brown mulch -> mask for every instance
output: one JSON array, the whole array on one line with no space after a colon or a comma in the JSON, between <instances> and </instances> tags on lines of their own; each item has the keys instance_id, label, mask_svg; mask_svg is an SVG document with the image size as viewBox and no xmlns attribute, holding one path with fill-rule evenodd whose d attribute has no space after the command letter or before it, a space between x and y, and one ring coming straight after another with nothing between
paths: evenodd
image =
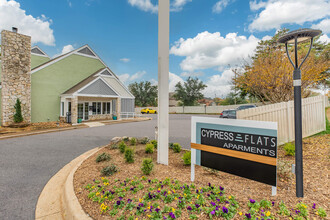
<instances>
[{"instance_id":1,"label":"brown mulch","mask_svg":"<svg viewBox=\"0 0 330 220\"><path fill-rule=\"evenodd\" d=\"M315 202L317 207L323 207L329 217L330 211L329 201L330 191L329 182L330 148L330 135L323 135L304 139L304 198L296 198L295 187L295 180L294 176L291 172L291 166L294 162L294 157L285 156L283 148L279 146L278 155L278 177L277 196L271 197L271 186L225 173L211 170L196 165L196 175L194 183L198 186L205 186L209 183L216 186L224 186L227 195L235 196L240 206L239 211L248 212L247 204L250 198L258 201L262 199L273 201L277 204L282 201L291 209L300 201L308 205L311 219L320 217L311 212L311 207ZM100 215L100 204L93 202L87 197L88 192L85 188L87 184L93 183L93 179L101 180L101 176L100 172L102 168L109 164L109 162L96 163L95 160L97 155L103 152L109 153L112 158L110 162L116 165L120 168L120 172L108 178L111 180L118 179L122 181L127 178L142 177L143 175L140 169L142 159L150 156L144 153L144 145L137 145L136 150L135 162L131 164L126 163L123 156L118 149L110 149L108 145L88 159L79 167L74 176L74 188L79 201L85 211L94 219L113 219L108 215ZM178 180L182 183L191 184L190 177L190 166L184 166L181 158L184 152L176 154L169 150L169 166L156 164L153 173L146 178L163 180L167 177ZM152 157L155 164L157 160L157 152L154 152ZM141 194L137 193L135 198L140 198ZM183 213L182 219L189 218ZM237 219L243 219L243 216L234 217ZM199 218L206 219L205 215ZM276 213L276 209L271 212ZM284 219L283 216L278 219Z\"/></svg>"},{"instance_id":2,"label":"brown mulch","mask_svg":"<svg viewBox=\"0 0 330 220\"><path fill-rule=\"evenodd\" d=\"M32 123L24 127L19 128L5 127L0 127L0 136L3 135L17 133L34 131L41 130L51 129L56 128L60 128L71 127L72 125L67 123L59 122L59 125L57 125L57 122L40 122L38 123Z\"/></svg>"}]
</instances>

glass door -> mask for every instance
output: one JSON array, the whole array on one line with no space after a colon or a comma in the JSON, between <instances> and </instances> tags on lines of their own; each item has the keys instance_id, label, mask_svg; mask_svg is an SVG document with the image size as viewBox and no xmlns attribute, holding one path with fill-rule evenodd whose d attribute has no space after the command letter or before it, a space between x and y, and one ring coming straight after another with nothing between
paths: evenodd
<instances>
[{"instance_id":1,"label":"glass door","mask_svg":"<svg viewBox=\"0 0 330 220\"><path fill-rule=\"evenodd\" d=\"M83 112L84 105L81 103L79 103L78 106L78 119L79 119L83 120L83 116L84 110Z\"/></svg>"},{"instance_id":2,"label":"glass door","mask_svg":"<svg viewBox=\"0 0 330 220\"><path fill-rule=\"evenodd\" d=\"M84 104L84 120L88 120L89 118L89 104L90 103L86 102Z\"/></svg>"}]
</instances>

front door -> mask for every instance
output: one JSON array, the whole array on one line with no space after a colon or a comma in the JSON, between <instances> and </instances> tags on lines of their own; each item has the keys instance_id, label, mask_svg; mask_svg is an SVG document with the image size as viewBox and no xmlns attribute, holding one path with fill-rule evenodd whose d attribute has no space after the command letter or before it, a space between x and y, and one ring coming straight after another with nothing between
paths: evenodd
<instances>
[{"instance_id":1,"label":"front door","mask_svg":"<svg viewBox=\"0 0 330 220\"><path fill-rule=\"evenodd\" d=\"M89 104L90 103L86 102L84 104L84 120L88 120L89 118Z\"/></svg>"}]
</instances>

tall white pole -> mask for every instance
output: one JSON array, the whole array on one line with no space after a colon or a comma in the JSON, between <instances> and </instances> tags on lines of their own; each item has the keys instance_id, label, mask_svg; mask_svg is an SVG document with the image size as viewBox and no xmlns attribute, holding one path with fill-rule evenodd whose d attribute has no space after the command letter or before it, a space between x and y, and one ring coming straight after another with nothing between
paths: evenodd
<instances>
[{"instance_id":1,"label":"tall white pole","mask_svg":"<svg viewBox=\"0 0 330 220\"><path fill-rule=\"evenodd\" d=\"M158 163L168 165L168 154L169 132L169 27L170 5L170 0L159 0L158 19L158 148L157 161Z\"/></svg>"}]
</instances>

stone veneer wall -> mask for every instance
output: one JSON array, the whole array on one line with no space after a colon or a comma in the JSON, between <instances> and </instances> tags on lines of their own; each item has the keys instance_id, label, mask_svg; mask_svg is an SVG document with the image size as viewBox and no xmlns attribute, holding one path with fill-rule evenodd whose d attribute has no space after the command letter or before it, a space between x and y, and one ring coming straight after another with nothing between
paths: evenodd
<instances>
[{"instance_id":1,"label":"stone veneer wall","mask_svg":"<svg viewBox=\"0 0 330 220\"><path fill-rule=\"evenodd\" d=\"M21 102L22 112L24 122L31 123L31 77L30 73L31 69L31 38L32 37L4 30L1 33L1 66L2 70L1 79L2 85L1 106L2 114L1 118L3 126L7 126L13 123L13 117L16 112L14 108L17 98L19 98Z\"/></svg>"}]
</instances>

